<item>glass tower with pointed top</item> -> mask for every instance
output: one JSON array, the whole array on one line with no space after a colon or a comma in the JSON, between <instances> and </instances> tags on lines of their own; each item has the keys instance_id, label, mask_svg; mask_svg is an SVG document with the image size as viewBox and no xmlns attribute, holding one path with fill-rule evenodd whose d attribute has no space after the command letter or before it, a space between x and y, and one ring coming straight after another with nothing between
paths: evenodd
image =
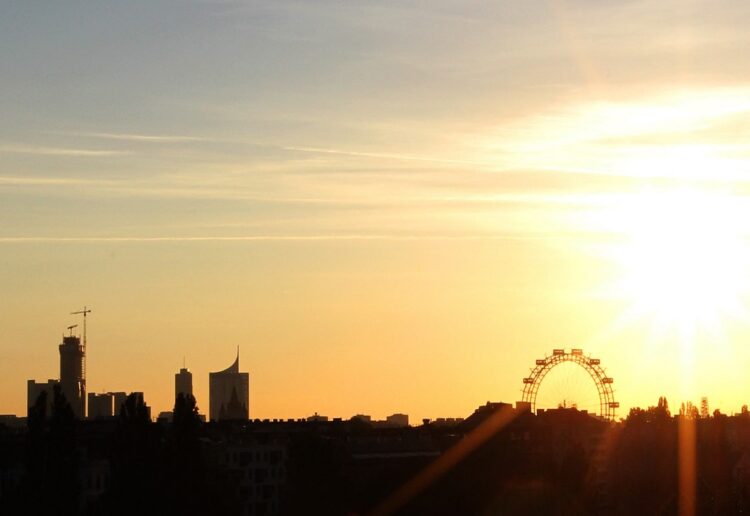
<instances>
[{"instance_id":1,"label":"glass tower with pointed top","mask_svg":"<svg viewBox=\"0 0 750 516\"><path fill-rule=\"evenodd\" d=\"M249 373L239 371L239 348L236 359L231 366L222 371L209 373L209 417L211 421L230 420L245 420L249 418Z\"/></svg>"}]
</instances>

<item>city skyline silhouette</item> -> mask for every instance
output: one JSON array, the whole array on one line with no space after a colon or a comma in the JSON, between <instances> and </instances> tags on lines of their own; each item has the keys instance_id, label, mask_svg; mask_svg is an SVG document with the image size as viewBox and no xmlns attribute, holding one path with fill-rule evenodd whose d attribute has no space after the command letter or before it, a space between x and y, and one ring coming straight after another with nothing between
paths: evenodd
<instances>
[{"instance_id":1,"label":"city skyline silhouette","mask_svg":"<svg viewBox=\"0 0 750 516\"><path fill-rule=\"evenodd\" d=\"M0 511L19 514L431 514L732 514L750 511L750 345L750 60L743 58L750 43L750 5L739 0L515 1L163 0L101 2L11 2L0 6Z\"/></svg>"},{"instance_id":2,"label":"city skyline silhouette","mask_svg":"<svg viewBox=\"0 0 750 516\"><path fill-rule=\"evenodd\" d=\"M528 376L523 377L516 408L533 412L559 408L570 408L610 422L622 421L623 417L616 417L621 404L616 399L613 379L602 365L601 359L593 357L580 348L555 348L543 358L535 360ZM51 401L53 385L59 384L77 419L97 418L98 408L92 413L86 404L98 396L115 396L111 393L86 392L86 316L93 311L86 307L70 315L84 315L83 335L73 334L79 325L69 325L60 345L60 364L58 377L41 383L28 379L26 409L30 410L43 390ZM223 371L208 373L212 387L208 397L210 413L202 416L204 420L217 421L224 419L284 421L285 418L250 417L249 407L250 393L249 374L239 370L240 346L237 346L235 362ZM184 394L196 399L193 393L193 373L187 368L184 356L182 367L175 373L174 396ZM579 377L571 380L570 370L562 379L564 385L555 384L539 402L539 392L542 385L553 383L549 378L551 372L565 369L565 365L572 365L584 379L582 387ZM111 405L105 412L111 417L118 416L125 391L117 401L102 401ZM698 404L690 400L681 400L680 414L692 414L692 410L698 411ZM710 414L707 396L701 396L700 416L707 418ZM299 415L286 419L290 421L307 418L324 418L316 411L311 415ZM729 414L745 413L747 404L743 404L739 409ZM370 417L361 415L365 410L360 410L351 417ZM631 413L641 407L628 407ZM666 396L659 396L659 400L667 400ZM159 414L171 413L164 409ZM235 407L228 413L230 404ZM449 416L450 420L462 419ZM334 419L343 419L339 414ZM582 391L590 391L584 396Z\"/></svg>"}]
</instances>

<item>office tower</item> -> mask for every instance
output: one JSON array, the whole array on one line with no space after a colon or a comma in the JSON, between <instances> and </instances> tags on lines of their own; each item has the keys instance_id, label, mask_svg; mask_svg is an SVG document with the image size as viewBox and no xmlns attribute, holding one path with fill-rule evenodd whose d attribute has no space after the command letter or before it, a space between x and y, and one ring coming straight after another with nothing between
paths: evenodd
<instances>
[{"instance_id":1,"label":"office tower","mask_svg":"<svg viewBox=\"0 0 750 516\"><path fill-rule=\"evenodd\" d=\"M183 367L179 372L175 374L175 399L181 393L185 396L193 394L192 381L192 373L188 369Z\"/></svg>"},{"instance_id":2,"label":"office tower","mask_svg":"<svg viewBox=\"0 0 750 516\"><path fill-rule=\"evenodd\" d=\"M215 421L234 419L249 419L249 374L239 372L239 348L235 362L228 369L218 372L209 373L209 419Z\"/></svg>"}]
</instances>

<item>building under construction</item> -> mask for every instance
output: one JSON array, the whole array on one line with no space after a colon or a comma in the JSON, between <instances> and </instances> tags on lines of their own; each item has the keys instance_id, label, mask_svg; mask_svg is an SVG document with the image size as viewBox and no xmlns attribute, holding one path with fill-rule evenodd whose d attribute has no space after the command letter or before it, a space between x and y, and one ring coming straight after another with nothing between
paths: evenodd
<instances>
[{"instance_id":1,"label":"building under construction","mask_svg":"<svg viewBox=\"0 0 750 516\"><path fill-rule=\"evenodd\" d=\"M76 418L83 419L86 414L86 389L85 368L84 364L85 358L85 350L80 337L73 335L63 336L63 342L59 345L60 359L60 382L61 390L71 407Z\"/></svg>"},{"instance_id":2,"label":"building under construction","mask_svg":"<svg viewBox=\"0 0 750 516\"><path fill-rule=\"evenodd\" d=\"M48 410L52 403L54 386L59 384L61 392L69 403L76 418L83 419L86 415L86 315L92 311L84 307L82 311L74 312L70 315L84 315L83 339L72 332L78 325L68 326L69 334L63 335L62 342L59 346L60 360L60 371L59 380L49 380L45 383L38 383L33 380L29 380L27 386L27 407L33 407L42 391L47 393Z\"/></svg>"}]
</instances>

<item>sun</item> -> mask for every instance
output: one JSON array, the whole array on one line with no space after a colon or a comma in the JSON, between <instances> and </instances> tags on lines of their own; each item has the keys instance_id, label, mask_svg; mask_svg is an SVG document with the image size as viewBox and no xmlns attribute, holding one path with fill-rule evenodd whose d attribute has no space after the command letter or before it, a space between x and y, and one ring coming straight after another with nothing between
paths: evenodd
<instances>
[{"instance_id":1,"label":"sun","mask_svg":"<svg viewBox=\"0 0 750 516\"><path fill-rule=\"evenodd\" d=\"M743 299L748 292L748 247L744 230L748 215L738 199L728 194L683 189L675 191L646 192L636 195L616 217L625 237L616 254L622 270L621 279L616 282L616 290L630 302L629 317L650 318L655 325L663 330L675 330L683 335L691 335L699 331L720 332L723 319L730 317L743 317Z\"/></svg>"}]
</instances>

